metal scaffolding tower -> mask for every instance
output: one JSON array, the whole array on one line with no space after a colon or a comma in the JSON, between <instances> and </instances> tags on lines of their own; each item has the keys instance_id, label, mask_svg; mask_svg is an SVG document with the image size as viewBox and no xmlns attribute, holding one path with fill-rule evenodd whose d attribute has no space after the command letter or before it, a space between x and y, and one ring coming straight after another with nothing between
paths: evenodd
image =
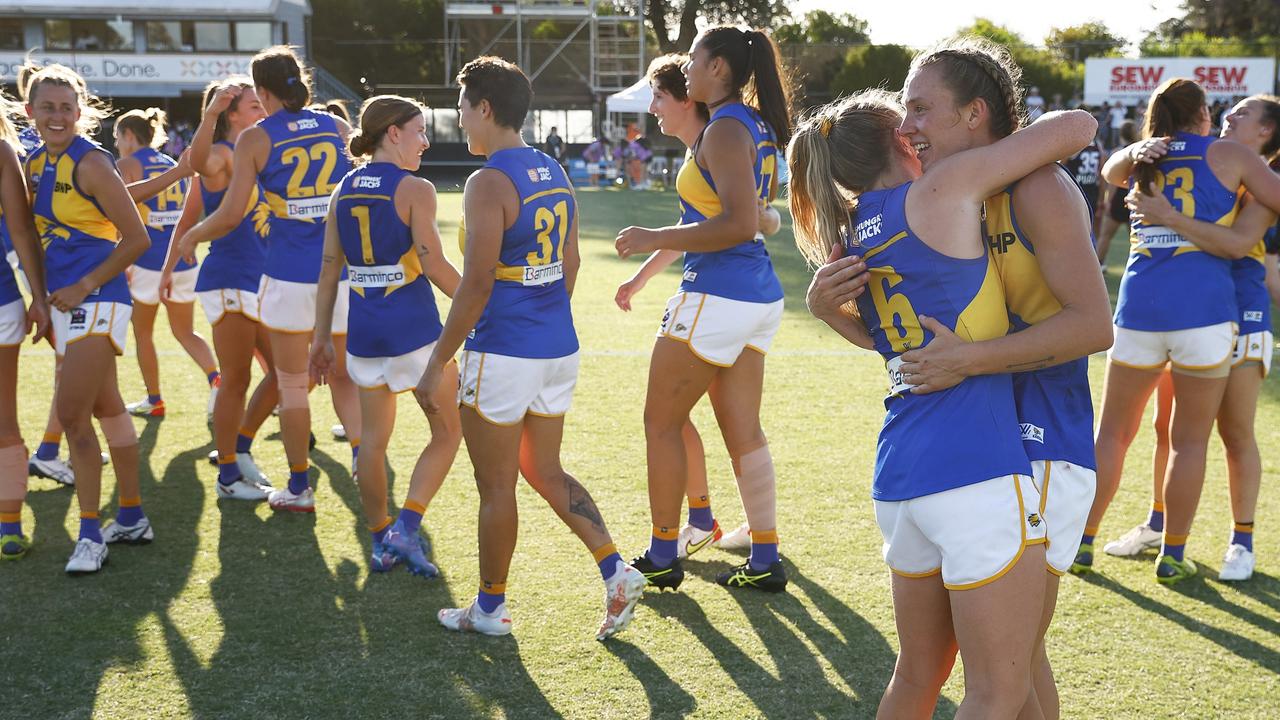
<instances>
[{"instance_id":1,"label":"metal scaffolding tower","mask_svg":"<svg viewBox=\"0 0 1280 720\"><path fill-rule=\"evenodd\" d=\"M493 53L517 63L530 76L538 104L551 103L592 107L608 94L624 89L640 78L644 71L644 28L640 0L447 0L444 7L445 33L444 86L456 87L454 79L461 66L474 57Z\"/></svg>"}]
</instances>

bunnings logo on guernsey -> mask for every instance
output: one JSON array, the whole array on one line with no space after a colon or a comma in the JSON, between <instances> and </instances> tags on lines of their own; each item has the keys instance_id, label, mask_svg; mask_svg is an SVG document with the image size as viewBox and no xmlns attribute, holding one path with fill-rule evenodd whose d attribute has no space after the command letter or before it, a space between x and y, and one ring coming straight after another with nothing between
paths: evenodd
<instances>
[{"instance_id":1,"label":"bunnings logo on guernsey","mask_svg":"<svg viewBox=\"0 0 1280 720\"><path fill-rule=\"evenodd\" d=\"M309 130L318 128L319 124L314 118L302 118L296 121L290 121L287 125L288 130L291 132L297 132L301 130Z\"/></svg>"},{"instance_id":2,"label":"bunnings logo on guernsey","mask_svg":"<svg viewBox=\"0 0 1280 720\"><path fill-rule=\"evenodd\" d=\"M381 177L375 176L358 176L353 180L352 187L356 189L376 189L381 187Z\"/></svg>"}]
</instances>

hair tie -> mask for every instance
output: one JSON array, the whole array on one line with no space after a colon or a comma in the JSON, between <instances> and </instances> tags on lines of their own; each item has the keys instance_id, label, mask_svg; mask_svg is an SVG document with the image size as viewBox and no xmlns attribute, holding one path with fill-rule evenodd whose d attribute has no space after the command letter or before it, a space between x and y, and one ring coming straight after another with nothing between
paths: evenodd
<instances>
[{"instance_id":1,"label":"hair tie","mask_svg":"<svg viewBox=\"0 0 1280 720\"><path fill-rule=\"evenodd\" d=\"M833 120L829 117L823 117L820 123L819 130L821 134L824 138L828 138L833 125Z\"/></svg>"},{"instance_id":2,"label":"hair tie","mask_svg":"<svg viewBox=\"0 0 1280 720\"><path fill-rule=\"evenodd\" d=\"M295 77L289 77L286 81L286 85L291 86L297 84L299 78Z\"/></svg>"}]
</instances>

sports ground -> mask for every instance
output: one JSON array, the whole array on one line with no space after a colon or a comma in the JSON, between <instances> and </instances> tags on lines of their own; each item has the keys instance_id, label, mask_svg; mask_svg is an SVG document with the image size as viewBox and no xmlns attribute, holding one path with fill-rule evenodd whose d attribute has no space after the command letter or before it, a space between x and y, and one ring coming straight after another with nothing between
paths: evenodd
<instances>
[{"instance_id":1,"label":"sports ground","mask_svg":"<svg viewBox=\"0 0 1280 720\"><path fill-rule=\"evenodd\" d=\"M328 436L335 418L325 390L312 392L318 513L307 517L214 498L204 376L160 325L157 332L168 418L135 422L141 435L143 500L158 537L150 547L114 547L105 571L76 579L62 573L77 522L72 491L33 478L24 520L37 542L28 558L0 566L0 718L171 717L675 718L872 718L897 654L889 580L868 495L885 383L881 358L848 345L803 308L809 274L793 245L783 202L784 227L769 243L787 298L787 311L768 361L762 416L778 472L779 533L791 583L785 595L731 593L713 582L737 557L713 548L691 558L680 593L647 593L629 630L603 645L593 638L603 608L597 571L588 553L528 486L520 487L521 532L507 591L515 632L504 639L449 633L436 624L435 610L465 603L477 588L476 495L465 448L424 519L443 577L427 581L402 571L372 578L367 569L369 547L346 445ZM1275 718L1280 701L1280 496L1274 485L1280 471L1280 381L1265 383L1256 424L1264 471L1256 544L1259 570L1246 584L1221 584L1215 578L1231 525L1221 447L1212 441L1204 496L1188 550L1202 575L1170 589L1155 583L1151 553L1138 559L1098 558L1096 576L1064 579L1049 644L1066 718ZM573 300L584 360L561 454L566 467L592 492L624 557L641 553L650 534L642 411L652 337L666 300L679 281L675 269L650 283L627 315L613 305L614 291L640 264L616 259L615 232L628 225L661 226L677 216L673 192L580 191L582 268ZM1145 517L1149 502L1152 435L1144 423L1099 538L1111 540ZM44 345L22 354L19 409L28 446L38 442L52 390L53 352ZM722 525L735 528L743 519L729 463L706 401L694 414L707 448L712 504ZM428 437L426 420L406 393L389 453L393 499L403 501L409 469ZM254 450L259 465L276 480L285 468L275 420L268 421ZM462 195L444 192L438 212L447 252L460 264L455 241ZM118 373L126 401L144 396L131 341ZM935 715L950 718L964 690L958 665ZM104 472L104 518L115 514L114 477ZM1125 243L1116 240L1111 255L1113 297ZM1101 356L1091 362L1096 409L1104 376Z\"/></svg>"}]
</instances>

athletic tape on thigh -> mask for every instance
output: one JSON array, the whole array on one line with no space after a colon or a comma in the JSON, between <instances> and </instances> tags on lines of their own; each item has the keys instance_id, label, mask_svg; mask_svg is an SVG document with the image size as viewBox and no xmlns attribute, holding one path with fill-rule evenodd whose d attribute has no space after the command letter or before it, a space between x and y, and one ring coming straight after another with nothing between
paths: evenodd
<instances>
[{"instance_id":1,"label":"athletic tape on thigh","mask_svg":"<svg viewBox=\"0 0 1280 720\"><path fill-rule=\"evenodd\" d=\"M100 418L99 423L109 448L119 448L137 445L138 437L130 415L126 412L113 417Z\"/></svg>"},{"instance_id":2,"label":"athletic tape on thigh","mask_svg":"<svg viewBox=\"0 0 1280 720\"><path fill-rule=\"evenodd\" d=\"M774 467L768 444L742 455L739 461L741 473L737 478L742 503L750 528L764 530L776 528L776 484Z\"/></svg>"},{"instance_id":3,"label":"athletic tape on thigh","mask_svg":"<svg viewBox=\"0 0 1280 720\"><path fill-rule=\"evenodd\" d=\"M281 410L298 409L308 409L308 401L307 397L309 377L306 372L296 373L277 370L277 380L280 393L280 404Z\"/></svg>"},{"instance_id":4,"label":"athletic tape on thigh","mask_svg":"<svg viewBox=\"0 0 1280 720\"><path fill-rule=\"evenodd\" d=\"M28 458L25 446L21 442L0 449L0 501L22 501L26 498L28 482L27 469Z\"/></svg>"}]
</instances>

